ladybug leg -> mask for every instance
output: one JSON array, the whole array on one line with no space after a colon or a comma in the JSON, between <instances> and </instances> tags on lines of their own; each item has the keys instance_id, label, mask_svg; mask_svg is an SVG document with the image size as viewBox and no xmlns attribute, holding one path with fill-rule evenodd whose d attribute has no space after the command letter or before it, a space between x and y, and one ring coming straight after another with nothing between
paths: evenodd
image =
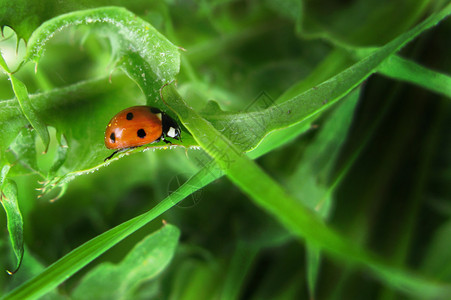
<instances>
[{"instance_id":1,"label":"ladybug leg","mask_svg":"<svg viewBox=\"0 0 451 300\"><path fill-rule=\"evenodd\" d=\"M111 155L104 159L104 163L105 162L111 159L113 156L119 152L119 150L115 150L117 151L114 151Z\"/></svg>"},{"instance_id":2,"label":"ladybug leg","mask_svg":"<svg viewBox=\"0 0 451 300\"><path fill-rule=\"evenodd\" d=\"M117 154L118 153L124 152L132 149L137 148L138 147L131 147L127 148L119 149L115 151L111 154L111 155L104 159L104 163L105 162L113 158L113 156Z\"/></svg>"},{"instance_id":3,"label":"ladybug leg","mask_svg":"<svg viewBox=\"0 0 451 300\"><path fill-rule=\"evenodd\" d=\"M168 143L172 144L172 143L168 141L163 137L165 136L161 136L161 137L157 139L153 142L152 141L152 145L153 143L157 143L161 141L165 141L163 142Z\"/></svg>"},{"instance_id":4,"label":"ladybug leg","mask_svg":"<svg viewBox=\"0 0 451 300\"><path fill-rule=\"evenodd\" d=\"M165 142L167 144L171 144L172 146L172 142L169 141L165 139L166 135L165 134L161 134L163 135L157 140L155 141L158 142L161 140Z\"/></svg>"}]
</instances>

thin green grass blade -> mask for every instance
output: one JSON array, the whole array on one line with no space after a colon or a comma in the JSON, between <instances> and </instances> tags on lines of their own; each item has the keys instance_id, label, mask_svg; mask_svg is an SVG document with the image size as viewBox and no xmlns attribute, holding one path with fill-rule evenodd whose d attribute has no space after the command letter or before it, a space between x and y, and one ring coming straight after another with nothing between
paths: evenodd
<instances>
[{"instance_id":1,"label":"thin green grass blade","mask_svg":"<svg viewBox=\"0 0 451 300\"><path fill-rule=\"evenodd\" d=\"M426 30L431 28L451 14L451 3L439 12L431 16L421 23L409 31L401 35L384 46L379 48L375 51L352 66L321 84L286 101L281 104L267 109L265 113L271 113L274 119L280 119L280 122L273 122L274 125L270 126L269 129L274 129L279 127L290 126L311 116L322 112L362 82L372 74L376 72L378 67L388 58L399 50L409 42ZM255 118L259 116L250 115L251 117ZM288 110L291 113L287 114Z\"/></svg>"},{"instance_id":2,"label":"thin green grass blade","mask_svg":"<svg viewBox=\"0 0 451 300\"><path fill-rule=\"evenodd\" d=\"M386 61L384 61L378 69L378 72L386 76L391 78L408 82L415 84L424 88L445 96L451 99L451 76L431 70L409 60L394 55L389 57Z\"/></svg>"},{"instance_id":3,"label":"thin green grass blade","mask_svg":"<svg viewBox=\"0 0 451 300\"><path fill-rule=\"evenodd\" d=\"M310 210L301 205L252 161L245 156L235 145L228 140L208 122L187 106L171 85L164 89L163 93L167 103L176 111L184 124L189 124L188 128L198 142L226 173L229 178L246 194L250 196L256 204L272 215L291 232L315 246L349 263L368 267L383 282L407 293L427 297L442 298L451 292L451 286L426 279L411 274L401 269L396 269L385 263L372 254L360 248L330 228Z\"/></svg>"},{"instance_id":4,"label":"thin green grass blade","mask_svg":"<svg viewBox=\"0 0 451 300\"><path fill-rule=\"evenodd\" d=\"M243 151L250 151L271 131L291 126L320 114L342 98L378 70L379 66L392 55L423 32L429 29L451 14L451 5L447 5L442 11L432 15L414 28L374 51L347 69L318 85L306 91L304 85L296 86L286 96L282 96L281 101L286 100L282 103L271 106L264 110L253 112L244 112L240 114L220 115L213 118L205 117L217 128L231 128L224 132L224 136L231 140ZM247 134L245 141L236 137L236 132L249 132L250 127L253 134ZM296 95L286 101L290 95ZM299 94L294 92L299 88Z\"/></svg>"},{"instance_id":5,"label":"thin green grass blade","mask_svg":"<svg viewBox=\"0 0 451 300\"><path fill-rule=\"evenodd\" d=\"M331 184L334 168L338 164L336 163L349 130L358 101L361 89L356 89L345 97L339 104L329 117L320 127L320 131L312 142L305 151L302 160L287 183L289 189L293 195L305 205L315 211L322 219L327 220L331 210L334 205L333 200ZM321 253L319 248L307 243L306 255L307 271L307 281L310 297L314 300L321 259Z\"/></svg>"},{"instance_id":6,"label":"thin green grass blade","mask_svg":"<svg viewBox=\"0 0 451 300\"><path fill-rule=\"evenodd\" d=\"M237 244L227 271L224 283L220 297L221 300L236 299L240 299L240 293L244 284L247 275L251 267L254 262L258 252L258 248L249 245L242 241L239 241Z\"/></svg>"}]
</instances>

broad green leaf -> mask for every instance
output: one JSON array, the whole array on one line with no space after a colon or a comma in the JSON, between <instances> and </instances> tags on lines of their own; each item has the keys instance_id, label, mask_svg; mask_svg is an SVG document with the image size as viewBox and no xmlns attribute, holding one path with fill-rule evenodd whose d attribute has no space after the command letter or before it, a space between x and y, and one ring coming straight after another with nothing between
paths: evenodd
<instances>
[{"instance_id":1,"label":"broad green leaf","mask_svg":"<svg viewBox=\"0 0 451 300\"><path fill-rule=\"evenodd\" d=\"M22 262L24 251L23 228L23 222L18 203L18 191L16 183L12 180L6 179L3 184L0 197L0 200L4 209L6 213L7 219L7 225L12 246L13 251L17 260L16 267L7 273L11 274L15 273L19 268Z\"/></svg>"},{"instance_id":2,"label":"broad green leaf","mask_svg":"<svg viewBox=\"0 0 451 300\"><path fill-rule=\"evenodd\" d=\"M48 175L48 177L55 176L60 168L63 166L67 158L68 147L65 139L64 136L61 136L56 153L56 155L53 163L49 170Z\"/></svg>"},{"instance_id":3,"label":"broad green leaf","mask_svg":"<svg viewBox=\"0 0 451 300\"><path fill-rule=\"evenodd\" d=\"M106 78L87 81L62 88L56 88L51 91L30 95L30 99L42 119L46 120L46 124L57 129L56 137L60 136L60 143L52 143L57 150L45 155L51 155L48 159L53 166L41 169L41 164L35 169L36 153L35 143L30 135L35 133L23 129L27 121L21 113L18 103L15 99L0 101L0 126L6 130L0 130L0 147L11 146L19 161L35 170L45 178L44 192L49 190L57 184L63 184L79 175L90 173L105 165L104 159L113 152L104 146L104 130L110 119L119 111L127 107L143 103L143 97L136 99L137 87L124 74L111 77L111 82ZM150 145L150 148L159 149L167 149L168 147L164 142ZM188 136L183 136L184 145L191 146L195 145L194 141ZM144 147L130 152L144 151ZM41 159L38 153L38 161ZM126 155L125 153L117 157Z\"/></svg>"},{"instance_id":4,"label":"broad green leaf","mask_svg":"<svg viewBox=\"0 0 451 300\"><path fill-rule=\"evenodd\" d=\"M57 1L49 0L51 1L46 1L47 6L40 2L32 2L24 0L12 1L1 1L0 10L0 26L3 31L3 26L10 26L15 30L20 38L28 39L32 32L39 24L50 16L53 12L49 8L49 4L57 9Z\"/></svg>"},{"instance_id":5,"label":"broad green leaf","mask_svg":"<svg viewBox=\"0 0 451 300\"><path fill-rule=\"evenodd\" d=\"M65 157L55 157L55 163L50 176L58 175L55 180L60 181L62 176L71 176L67 174L89 170L102 164L104 158L108 156L110 152L103 145L104 128L111 117L118 111L132 105L133 101L127 91L132 87L130 82L117 77L121 84L110 84L107 79L89 81L79 84L38 94L30 95L30 99L42 119L50 126L56 128L59 134L63 134L69 148L59 150L65 152ZM0 132L1 143L2 147L11 145L14 140L16 140L13 150L19 155L26 153L30 154L36 152L34 141L30 144L24 144L22 139L17 139L20 132L27 122L21 113L18 102L13 99L0 101L0 108L2 112L0 116L0 126L5 129ZM113 100L118 98L123 99L124 104ZM18 157L19 160L23 158L26 165L28 155L24 157ZM47 170L37 170L44 175ZM64 163L57 163L60 159L64 159ZM46 180L53 180L52 176Z\"/></svg>"},{"instance_id":6,"label":"broad green leaf","mask_svg":"<svg viewBox=\"0 0 451 300\"><path fill-rule=\"evenodd\" d=\"M0 104L5 109L0 121L6 130L1 133L2 146L1 153L7 148L25 122L17 113L17 109L22 109L30 122L44 138L44 144L48 144L46 127L41 127L43 119L47 125L55 127L58 133L64 135L69 149L59 151L60 158L55 158L55 162L46 179L45 191L77 175L91 172L104 164L103 159L112 153L103 146L103 130L111 117L125 107L138 104L134 96L128 96L126 92L131 86L123 86L121 79L117 79L124 96L118 94L116 89L109 95L100 93L109 89L110 83L95 88L90 84L83 83L68 87L26 97L23 84L14 77L12 81L16 91L22 100L19 107L11 100L4 100ZM96 9L74 12L47 21L34 31L28 42L26 60L32 60L36 63L40 60L47 42L55 33L67 27L84 24L95 29L99 36L106 36L110 39L117 64L127 72L137 72L138 82L145 86L145 95L149 101L155 102L159 97L159 89L163 83L173 80L179 69L179 50L149 24L123 8L113 7L105 7ZM36 170L43 175L48 170ZM168 148L161 143L155 147ZM188 136L184 141L188 145L190 141ZM31 109L31 100L36 111ZM89 90L82 90L85 86ZM72 109L73 105L78 109ZM30 148L35 146L30 144Z\"/></svg>"},{"instance_id":7,"label":"broad green leaf","mask_svg":"<svg viewBox=\"0 0 451 300\"><path fill-rule=\"evenodd\" d=\"M25 60L32 60L37 63L43 54L46 43L55 33L70 26L87 25L99 28L111 41L113 53L128 72L135 72L139 75L134 78L142 86L150 86L151 88L145 91L148 98L156 101L158 97L158 90L164 83L172 81L180 69L180 57L178 48L171 43L152 26L126 9L118 7L102 7L96 9L84 10L65 14L54 18L42 24L38 29L34 31L28 42L27 52Z\"/></svg>"},{"instance_id":8,"label":"broad green leaf","mask_svg":"<svg viewBox=\"0 0 451 300\"><path fill-rule=\"evenodd\" d=\"M4 152L15 138L23 126L25 126L28 122L24 115L22 113L19 105L16 99L9 100L4 100L0 101L0 108L2 113L0 115L0 125L2 129L0 132L0 140L2 141L0 144L0 155L3 159L4 155Z\"/></svg>"},{"instance_id":9,"label":"broad green leaf","mask_svg":"<svg viewBox=\"0 0 451 300\"><path fill-rule=\"evenodd\" d=\"M223 172L215 165L214 161L210 161L208 164L165 199L149 211L112 229L89 241L72 251L57 262L29 281L20 287L8 294L8 299L21 299L26 295L37 297L45 294L53 289L62 282L96 258L128 236L157 217L176 205L181 201L198 190L206 186L214 180L222 176ZM268 151L273 150L268 148Z\"/></svg>"},{"instance_id":10,"label":"broad green leaf","mask_svg":"<svg viewBox=\"0 0 451 300\"><path fill-rule=\"evenodd\" d=\"M35 29L45 21L60 14L72 11L94 7L110 5L124 5L131 9L138 11L144 5L148 6L150 4L143 0L132 0L125 3L123 1L115 0L98 0L94 1L80 0L66 0L62 2L58 0L50 0L35 2L31 2L27 0L18 0L14 1L2 0L0 2L0 28L2 29L6 26L12 27L21 39L28 41L29 38Z\"/></svg>"},{"instance_id":11,"label":"broad green leaf","mask_svg":"<svg viewBox=\"0 0 451 300\"><path fill-rule=\"evenodd\" d=\"M180 232L175 226L167 224L160 230L148 236L135 246L123 260L118 264L104 263L98 266L83 277L80 283L74 291L72 295L73 299L86 299L88 294L90 298L101 299L133 299L136 288L141 284L155 277L164 270L171 260L177 247Z\"/></svg>"},{"instance_id":12,"label":"broad green leaf","mask_svg":"<svg viewBox=\"0 0 451 300\"><path fill-rule=\"evenodd\" d=\"M10 78L13 89L22 112L25 116L33 128L35 129L42 140L45 146L44 152L46 152L48 148L50 142L50 138L48 130L46 125L33 106L29 97L27 89L24 83L14 76L15 75L9 74Z\"/></svg>"},{"instance_id":13,"label":"broad green leaf","mask_svg":"<svg viewBox=\"0 0 451 300\"><path fill-rule=\"evenodd\" d=\"M228 130L223 134L231 139L238 145L245 150L253 149L261 140L265 136L271 131L289 126L293 124L293 119L284 124L278 124L278 121L273 118L275 114L285 113L282 107L273 107L264 111L249 113L241 113L230 115L225 114L212 116L203 115L208 119L218 128L224 128ZM146 89L146 84L143 79L141 71L146 71L145 74L150 74L148 69L145 65L143 68L137 67L127 72L147 91L154 89ZM98 158L92 157L87 160L79 160L76 162L84 162L85 167L79 168L71 168L75 174L81 170L92 170L98 163ZM248 132L251 127L253 133L245 135L246 139L239 140L234 132ZM144 60L135 54L124 57L124 62L131 59L142 62ZM295 114L289 109L285 110L286 114L290 113L292 118ZM323 105L324 99L319 103L317 102L316 106ZM304 112L309 110L303 110L302 115L304 115ZM332 90L329 85L327 89ZM145 78L152 75L146 75ZM69 158L68 161L74 161ZM137 65L132 63L132 66Z\"/></svg>"},{"instance_id":14,"label":"broad green leaf","mask_svg":"<svg viewBox=\"0 0 451 300\"><path fill-rule=\"evenodd\" d=\"M34 147L35 143L35 139L36 135L34 130L26 127L24 127L18 134L16 138L10 147L21 164L22 164L27 168L34 171L38 172L36 147Z\"/></svg>"},{"instance_id":15,"label":"broad green leaf","mask_svg":"<svg viewBox=\"0 0 451 300\"><path fill-rule=\"evenodd\" d=\"M7 177L9 171L11 167L10 165L6 164L7 165L3 165L0 174L0 190L3 186L3 184L4 184Z\"/></svg>"}]
</instances>

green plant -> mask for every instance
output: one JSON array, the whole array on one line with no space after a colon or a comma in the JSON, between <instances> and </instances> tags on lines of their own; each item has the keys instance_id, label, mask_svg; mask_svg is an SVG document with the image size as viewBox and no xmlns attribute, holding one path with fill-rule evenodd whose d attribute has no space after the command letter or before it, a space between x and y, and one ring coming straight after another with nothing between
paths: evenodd
<instances>
[{"instance_id":1,"label":"green plant","mask_svg":"<svg viewBox=\"0 0 451 300\"><path fill-rule=\"evenodd\" d=\"M448 158L446 138L451 82L447 52L449 42L451 5L440 1L412 1L401 4L388 1L356 1L352 3L293 1L236 2L230 1L157 1L150 3L138 0L106 7L102 1L31 4L24 1L2 3L0 26L11 26L0 46L2 52L3 84L0 106L0 151L2 200L12 248L18 272L0 283L7 299L72 297L76 299L102 298L223 298L346 298L376 294L383 299L402 295L426 298L448 298L450 294L447 232L449 216L445 185ZM128 151L105 163L103 159L112 153L103 144L103 131L110 118L121 109L138 104L155 105L181 123L183 143L169 147L163 143ZM428 68L413 60L423 58L427 39L440 41L434 54L442 73ZM16 46L22 52L21 38L28 43L15 64L7 53ZM148 237L162 218L177 226L186 237L179 242L179 229L169 224ZM11 266L11 258L4 254L1 261ZM83 268L99 257L89 272ZM370 274L370 278L358 278L359 271ZM39 200L33 190L40 181ZM144 149L165 150L140 154ZM263 211L249 204L244 194ZM424 202L426 194L435 200ZM398 203L387 202L402 197Z\"/></svg>"}]
</instances>

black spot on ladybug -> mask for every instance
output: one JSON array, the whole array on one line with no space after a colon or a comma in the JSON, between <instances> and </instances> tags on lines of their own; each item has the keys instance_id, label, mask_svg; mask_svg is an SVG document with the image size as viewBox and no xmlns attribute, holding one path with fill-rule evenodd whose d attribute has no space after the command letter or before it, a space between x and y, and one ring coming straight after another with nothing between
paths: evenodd
<instances>
[{"instance_id":1,"label":"black spot on ladybug","mask_svg":"<svg viewBox=\"0 0 451 300\"><path fill-rule=\"evenodd\" d=\"M137 132L137 136L141 138L144 138L146 135L146 133L144 129L139 129Z\"/></svg>"},{"instance_id":2,"label":"black spot on ladybug","mask_svg":"<svg viewBox=\"0 0 451 300\"><path fill-rule=\"evenodd\" d=\"M111 142L114 143L115 143L115 133L113 133L115 132L111 133L110 138Z\"/></svg>"},{"instance_id":3,"label":"black spot on ladybug","mask_svg":"<svg viewBox=\"0 0 451 300\"><path fill-rule=\"evenodd\" d=\"M126 119L128 120L132 120L134 116L133 113L129 112L128 114L127 112Z\"/></svg>"}]
</instances>

